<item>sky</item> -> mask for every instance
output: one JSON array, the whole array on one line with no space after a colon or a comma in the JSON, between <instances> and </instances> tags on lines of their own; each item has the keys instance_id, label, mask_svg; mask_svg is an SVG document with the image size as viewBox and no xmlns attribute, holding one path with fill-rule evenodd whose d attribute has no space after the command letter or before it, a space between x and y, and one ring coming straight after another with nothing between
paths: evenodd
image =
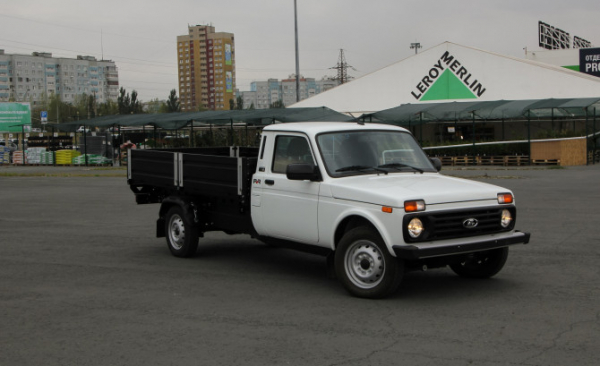
<instances>
[{"instance_id":1,"label":"sky","mask_svg":"<svg viewBox=\"0 0 600 366\"><path fill-rule=\"evenodd\" d=\"M242 91L250 90L250 83L270 78L283 79L295 73L294 0L174 0L170 1L144 0L104 0L100 2L85 0L0 0L0 48L7 53L30 54L35 51L52 53L54 57L74 58L78 55L88 55L115 61L119 71L119 84L129 92L136 89L139 100L166 99L171 89L177 88L176 36L188 34L188 25L213 25L217 32L235 33L236 88ZM524 57L524 49L538 50L538 21L542 21L591 42L595 46L600 47L600 3L596 0L500 0L369 0L297 0L300 75L317 79L335 76L340 49L344 50L349 75L358 78L413 55L412 43L420 43L424 50L447 41L515 57Z\"/></svg>"}]
</instances>

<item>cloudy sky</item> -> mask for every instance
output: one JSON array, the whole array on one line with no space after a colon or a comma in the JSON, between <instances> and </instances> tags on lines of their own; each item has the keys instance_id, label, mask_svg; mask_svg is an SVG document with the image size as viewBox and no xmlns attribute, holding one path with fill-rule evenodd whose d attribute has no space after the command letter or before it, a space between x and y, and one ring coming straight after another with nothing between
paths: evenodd
<instances>
[{"instance_id":1,"label":"cloudy sky","mask_svg":"<svg viewBox=\"0 0 600 366\"><path fill-rule=\"evenodd\" d=\"M7 53L29 54L34 51L50 52L56 57L74 57L78 55L89 55L115 61L119 69L120 85L129 91L136 90L143 102L155 98L166 99L171 89L177 88L176 36L187 34L187 25L212 24L219 31L235 33L237 89L249 90L252 81L286 77L295 72L294 31L294 0L118 0L91 1L87 0L0 0L0 48ZM340 49L344 49L347 63L354 67L349 72L350 76L359 77L415 54L409 44L418 41L425 50L446 41L522 58L525 46L530 50L538 49L537 25L540 20L600 46L600 3L596 0L499 0L368 0L297 0L299 30L300 74L319 79L325 76L334 76Z\"/></svg>"}]
</instances>

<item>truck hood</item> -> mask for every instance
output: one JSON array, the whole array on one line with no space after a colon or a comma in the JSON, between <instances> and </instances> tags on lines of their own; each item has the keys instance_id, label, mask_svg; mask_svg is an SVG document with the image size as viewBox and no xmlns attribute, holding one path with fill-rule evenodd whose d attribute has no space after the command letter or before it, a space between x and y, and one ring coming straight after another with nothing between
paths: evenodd
<instances>
[{"instance_id":1,"label":"truck hood","mask_svg":"<svg viewBox=\"0 0 600 366\"><path fill-rule=\"evenodd\" d=\"M445 176L438 173L410 174L404 173L392 173L387 175L365 175L336 179L331 185L331 193L334 198L356 201L388 206L403 207L405 200L423 199L427 205L455 202L486 200L497 200L497 193L511 192L502 187L470 180Z\"/></svg>"}]
</instances>

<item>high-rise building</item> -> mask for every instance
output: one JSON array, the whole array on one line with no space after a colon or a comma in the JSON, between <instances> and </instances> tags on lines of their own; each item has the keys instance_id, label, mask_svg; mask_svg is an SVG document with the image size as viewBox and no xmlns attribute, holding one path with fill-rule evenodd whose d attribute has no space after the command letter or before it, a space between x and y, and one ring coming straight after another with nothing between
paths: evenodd
<instances>
[{"instance_id":1,"label":"high-rise building","mask_svg":"<svg viewBox=\"0 0 600 366\"><path fill-rule=\"evenodd\" d=\"M188 26L188 35L177 36L177 48L179 97L182 111L196 111L201 109L212 110L230 110L230 99L235 99L235 57L234 34L224 32L215 32L214 26L204 25Z\"/></svg>"},{"instance_id":2,"label":"high-rise building","mask_svg":"<svg viewBox=\"0 0 600 366\"><path fill-rule=\"evenodd\" d=\"M116 102L119 92L118 71L114 62L105 60L98 61L93 56L79 56L75 59L67 58L54 58L51 53L41 52L34 52L30 55L18 54L6 54L4 50L0 50L0 102L30 102L33 107L42 103L51 95L58 95L64 103L74 103L79 95L93 95L98 103L104 103L110 100Z\"/></svg>"}]
</instances>

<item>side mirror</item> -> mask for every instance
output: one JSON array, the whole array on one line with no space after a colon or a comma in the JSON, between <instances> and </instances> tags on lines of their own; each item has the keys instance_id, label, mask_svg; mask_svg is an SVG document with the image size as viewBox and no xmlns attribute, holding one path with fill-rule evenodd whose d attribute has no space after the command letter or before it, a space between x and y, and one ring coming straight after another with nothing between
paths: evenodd
<instances>
[{"instance_id":1,"label":"side mirror","mask_svg":"<svg viewBox=\"0 0 600 366\"><path fill-rule=\"evenodd\" d=\"M287 165L286 171L286 175L288 179L293 180L301 180L320 181L321 179L320 172L317 166L310 164L304 164L301 163L297 164L291 164Z\"/></svg>"},{"instance_id":2,"label":"side mirror","mask_svg":"<svg viewBox=\"0 0 600 366\"><path fill-rule=\"evenodd\" d=\"M430 158L430 160L438 172L439 171L442 169L442 164L441 159L433 157L435 158Z\"/></svg>"}]
</instances>

